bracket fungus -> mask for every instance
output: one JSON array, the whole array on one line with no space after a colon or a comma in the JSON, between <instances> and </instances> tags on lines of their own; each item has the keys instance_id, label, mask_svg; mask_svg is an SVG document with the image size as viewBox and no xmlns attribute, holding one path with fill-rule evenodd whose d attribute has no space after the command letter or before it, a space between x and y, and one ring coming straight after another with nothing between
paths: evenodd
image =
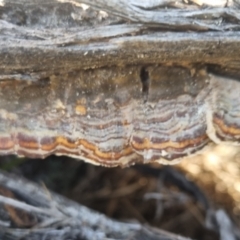
<instances>
[{"instance_id":1,"label":"bracket fungus","mask_svg":"<svg viewBox=\"0 0 240 240\"><path fill-rule=\"evenodd\" d=\"M194 73L188 68L163 66L151 66L145 67L133 66L122 68L118 67L76 71L66 74L53 75L46 79L36 82L32 81L5 80L0 82L0 155L14 154L34 158L44 158L52 154L59 155L65 155L95 164L109 167L118 166L126 166L139 162L157 162L171 164L176 162L185 157L198 153L212 141L216 143L225 142L229 144L238 144L240 140L240 81L224 78L199 70Z\"/></svg>"}]
</instances>

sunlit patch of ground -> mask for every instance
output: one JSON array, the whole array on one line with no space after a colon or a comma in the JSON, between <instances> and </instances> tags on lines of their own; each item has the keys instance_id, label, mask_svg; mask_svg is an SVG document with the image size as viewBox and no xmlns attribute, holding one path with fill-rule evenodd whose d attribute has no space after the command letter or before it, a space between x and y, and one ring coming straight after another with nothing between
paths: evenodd
<instances>
[{"instance_id":1,"label":"sunlit patch of ground","mask_svg":"<svg viewBox=\"0 0 240 240\"><path fill-rule=\"evenodd\" d=\"M201 155L196 156L184 160L177 166L186 172L187 176L199 185L204 190L208 197L210 201L219 204L220 207L225 207L230 212L237 218L239 223L240 217L240 146L235 146L220 145L216 146L212 146L206 151Z\"/></svg>"}]
</instances>

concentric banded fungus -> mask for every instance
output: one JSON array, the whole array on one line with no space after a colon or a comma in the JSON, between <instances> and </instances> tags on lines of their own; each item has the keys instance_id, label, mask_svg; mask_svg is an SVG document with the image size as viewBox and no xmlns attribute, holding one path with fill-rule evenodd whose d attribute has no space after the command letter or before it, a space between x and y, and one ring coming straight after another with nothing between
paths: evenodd
<instances>
[{"instance_id":1,"label":"concentric banded fungus","mask_svg":"<svg viewBox=\"0 0 240 240\"><path fill-rule=\"evenodd\" d=\"M65 155L96 164L108 166L124 166L139 162L148 162L155 161L163 163L171 163L201 150L211 141L238 144L240 140L240 83L234 80L224 79L213 75L209 75L198 72L192 76L189 69L166 67L150 67L146 69L138 67L100 69L81 71L65 75L54 76L39 82L29 82L6 80L0 82L0 155L13 154L36 158L44 158L50 154Z\"/></svg>"}]
</instances>

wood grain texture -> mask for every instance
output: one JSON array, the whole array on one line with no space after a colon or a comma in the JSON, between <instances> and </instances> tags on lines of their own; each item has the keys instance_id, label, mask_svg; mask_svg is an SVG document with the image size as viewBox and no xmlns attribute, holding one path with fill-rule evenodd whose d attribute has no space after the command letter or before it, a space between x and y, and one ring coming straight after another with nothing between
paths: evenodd
<instances>
[{"instance_id":1,"label":"wood grain texture","mask_svg":"<svg viewBox=\"0 0 240 240\"><path fill-rule=\"evenodd\" d=\"M82 1L52 0L5 0L0 7L0 79L8 75L17 75L23 78L36 78L40 75L47 76L54 73L73 71L81 69L85 69L135 64L144 65L160 63L165 64L171 63L179 65L187 63L193 64L198 63L219 65L221 67L233 67L239 71L240 56L239 51L240 38L239 25L239 1L229 1L217 0L213 2L222 7L211 6L205 7L200 4L206 2L202 0L186 1L179 0L175 1L167 0L161 1L151 0L145 1L87 0L83 1L93 6L87 9L80 6ZM99 10L105 10L108 14L102 15Z\"/></svg>"},{"instance_id":2,"label":"wood grain texture","mask_svg":"<svg viewBox=\"0 0 240 240\"><path fill-rule=\"evenodd\" d=\"M223 78L209 74L204 71L178 67L155 66L147 67L119 67L77 71L62 75L55 75L37 82L25 81L1 80L0 85L0 155L13 154L35 158L44 158L51 154L65 155L96 164L112 167L117 166L126 166L139 162L146 163L156 161L162 163L174 163L185 157L201 151L211 141L238 144L240 139L240 102L239 98L240 86L239 81Z\"/></svg>"}]
</instances>

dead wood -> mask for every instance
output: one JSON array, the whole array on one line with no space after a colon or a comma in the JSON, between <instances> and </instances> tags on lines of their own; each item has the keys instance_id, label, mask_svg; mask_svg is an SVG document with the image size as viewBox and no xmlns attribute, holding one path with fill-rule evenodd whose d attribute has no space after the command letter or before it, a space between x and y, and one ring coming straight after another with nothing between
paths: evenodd
<instances>
[{"instance_id":1,"label":"dead wood","mask_svg":"<svg viewBox=\"0 0 240 240\"><path fill-rule=\"evenodd\" d=\"M238 1L217 1L217 6L204 5L204 1L196 1L200 6L192 2L187 4L179 1L80 1L90 4L95 8L105 10L108 14L90 9L83 8L78 1L55 1L21 0L15 1L5 0L0 9L1 22L0 51L0 59L1 79L8 77L16 79L38 79L57 72L67 72L79 69L106 67L117 65L124 66L131 64L166 64L187 65L202 64L230 68L234 71L239 68L240 55L239 50L240 39L239 24L239 8Z\"/></svg>"},{"instance_id":2,"label":"dead wood","mask_svg":"<svg viewBox=\"0 0 240 240\"><path fill-rule=\"evenodd\" d=\"M56 239L60 240L67 239L83 239L87 240L100 239L134 239L139 240L143 239L166 240L187 240L187 239L164 231L152 228L146 225L142 225L136 222L128 223L114 221L102 215L52 192L41 186L32 183L26 180L11 174L0 172L0 189L1 193L0 200L1 210L0 219L0 237L5 240L26 239Z\"/></svg>"}]
</instances>

